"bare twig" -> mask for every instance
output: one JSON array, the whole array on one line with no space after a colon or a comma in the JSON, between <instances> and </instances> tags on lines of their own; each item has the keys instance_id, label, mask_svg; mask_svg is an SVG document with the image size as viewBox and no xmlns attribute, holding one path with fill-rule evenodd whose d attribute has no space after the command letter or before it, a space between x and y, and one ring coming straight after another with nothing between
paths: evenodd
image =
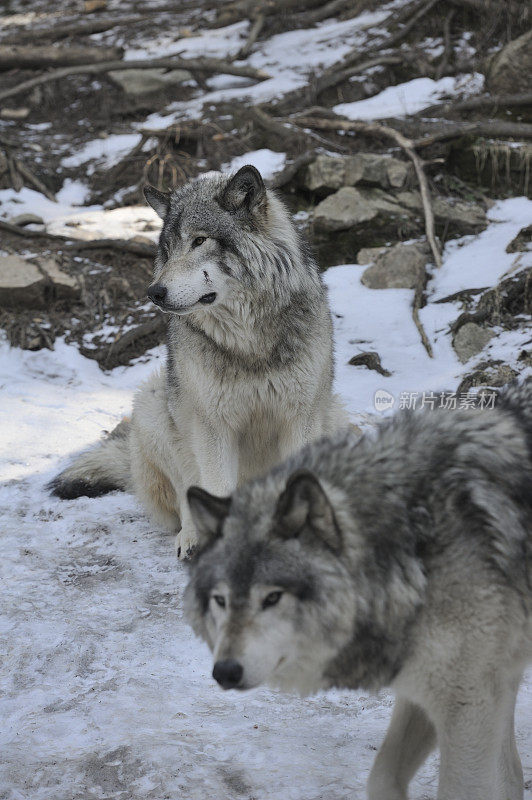
<instances>
[{"instance_id":1,"label":"bare twig","mask_svg":"<svg viewBox=\"0 0 532 800\"><path fill-rule=\"evenodd\" d=\"M316 159L316 151L307 151L296 158L280 172L267 182L268 186L273 189L279 189L286 185L296 174L301 168L307 165Z\"/></svg>"},{"instance_id":2,"label":"bare twig","mask_svg":"<svg viewBox=\"0 0 532 800\"><path fill-rule=\"evenodd\" d=\"M62 79L71 75L88 74L99 74L114 71L121 71L133 69L150 69L154 68L167 69L182 69L194 72L195 70L210 74L229 74L261 81L271 77L262 70L244 65L240 66L228 62L210 58L188 59L170 57L160 59L146 60L112 61L68 67L51 71L0 92L0 100L17 95L45 83Z\"/></svg>"},{"instance_id":3,"label":"bare twig","mask_svg":"<svg viewBox=\"0 0 532 800\"><path fill-rule=\"evenodd\" d=\"M251 116L254 121L265 130L284 139L288 136L294 136L313 140L331 149L346 153L349 149L344 146L330 141L310 131L305 131L296 125L292 124L293 121L278 120L265 113L263 110L258 107L251 108Z\"/></svg>"},{"instance_id":4,"label":"bare twig","mask_svg":"<svg viewBox=\"0 0 532 800\"><path fill-rule=\"evenodd\" d=\"M419 317L419 311L423 306L423 295L426 282L426 273L424 273L419 283L416 287L412 305L412 317L420 336L423 345L429 357L433 359L433 351L432 346L429 340Z\"/></svg>"},{"instance_id":5,"label":"bare twig","mask_svg":"<svg viewBox=\"0 0 532 800\"><path fill-rule=\"evenodd\" d=\"M50 200L54 202L56 201L55 196L47 187L24 163L17 159L14 159L14 163L18 172L21 176L23 178L39 192L45 195Z\"/></svg>"},{"instance_id":6,"label":"bare twig","mask_svg":"<svg viewBox=\"0 0 532 800\"><path fill-rule=\"evenodd\" d=\"M407 138L400 132L388 126L376 123L357 121L349 121L313 118L298 117L294 120L300 125L316 128L322 130L342 130L348 132L357 132L392 139L404 150L413 163L420 189L424 215L427 240L431 248L436 266L440 267L442 262L439 248L435 238L434 229L434 217L430 197L430 192L427 179L423 167L423 162L415 150L414 142Z\"/></svg>"},{"instance_id":7,"label":"bare twig","mask_svg":"<svg viewBox=\"0 0 532 800\"><path fill-rule=\"evenodd\" d=\"M266 19L265 14L259 11L256 15L250 29L248 37L245 43L236 55L236 60L241 60L246 58L250 53L262 30Z\"/></svg>"},{"instance_id":8,"label":"bare twig","mask_svg":"<svg viewBox=\"0 0 532 800\"><path fill-rule=\"evenodd\" d=\"M451 24L456 11L453 7L448 14L444 22L444 30L443 34L444 46L444 51L440 62L436 70L435 79L439 80L448 68L453 56L453 49L451 31Z\"/></svg>"},{"instance_id":9,"label":"bare twig","mask_svg":"<svg viewBox=\"0 0 532 800\"><path fill-rule=\"evenodd\" d=\"M335 71L327 70L316 80L316 96L326 89L336 86L339 83L355 75L360 74L371 68L382 65L395 65L403 63L405 59L404 55L396 55L391 54L380 56L370 59L347 68Z\"/></svg>"},{"instance_id":10,"label":"bare twig","mask_svg":"<svg viewBox=\"0 0 532 800\"><path fill-rule=\"evenodd\" d=\"M164 318L158 315L129 330L113 341L108 350L105 359L105 363L109 362L111 356L116 356L125 350L140 339L150 335L157 334L163 335L166 329L166 323Z\"/></svg>"}]
</instances>

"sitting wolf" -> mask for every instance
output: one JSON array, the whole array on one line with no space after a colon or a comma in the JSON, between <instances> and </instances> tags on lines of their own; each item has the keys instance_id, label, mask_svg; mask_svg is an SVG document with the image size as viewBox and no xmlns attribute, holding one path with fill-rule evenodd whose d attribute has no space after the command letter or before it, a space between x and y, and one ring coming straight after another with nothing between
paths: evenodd
<instances>
[{"instance_id":1,"label":"sitting wolf","mask_svg":"<svg viewBox=\"0 0 532 800\"><path fill-rule=\"evenodd\" d=\"M193 562L185 597L188 618L197 634L208 642L214 654L214 678L225 688L245 689L264 684L305 693L331 687L377 690L390 685L397 695L392 721L368 781L370 800L406 800L408 783L435 745L441 749L439 800L517 800L523 796L523 775L514 737L514 710L518 686L532 649L532 380L501 393L494 411L461 411L403 412L382 424L377 435L358 440L347 431L308 446L264 477L239 488L231 498L216 498L194 487L189 490L189 502L203 545Z\"/></svg>"},{"instance_id":2,"label":"sitting wolf","mask_svg":"<svg viewBox=\"0 0 532 800\"><path fill-rule=\"evenodd\" d=\"M186 502L186 489L196 483L217 494L231 493L239 483L264 472L315 438L332 433L348 421L344 411L332 391L333 370L332 325L326 294L317 266L299 237L282 202L267 188L255 167L245 166L232 177L218 173L206 174L168 195L149 187L144 191L148 201L164 221L155 263L155 277L147 295L169 316L166 367L136 393L131 421L122 423L104 442L77 457L49 486L58 497L95 496L116 489L134 490L159 524L178 531L178 554L185 557L197 540Z\"/></svg>"}]
</instances>

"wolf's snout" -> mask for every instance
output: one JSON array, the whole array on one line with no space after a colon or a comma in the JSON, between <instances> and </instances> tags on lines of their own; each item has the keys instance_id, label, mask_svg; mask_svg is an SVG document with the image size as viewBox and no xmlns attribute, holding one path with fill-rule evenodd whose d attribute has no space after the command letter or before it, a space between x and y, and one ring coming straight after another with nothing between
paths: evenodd
<instances>
[{"instance_id":1,"label":"wolf's snout","mask_svg":"<svg viewBox=\"0 0 532 800\"><path fill-rule=\"evenodd\" d=\"M167 293L167 288L161 284L155 283L148 288L147 293L148 298L157 305L162 305L166 299Z\"/></svg>"},{"instance_id":2,"label":"wolf's snout","mask_svg":"<svg viewBox=\"0 0 532 800\"><path fill-rule=\"evenodd\" d=\"M233 659L225 659L216 662L213 669L213 678L225 689L236 688L242 679L243 673L243 667L239 662Z\"/></svg>"}]
</instances>

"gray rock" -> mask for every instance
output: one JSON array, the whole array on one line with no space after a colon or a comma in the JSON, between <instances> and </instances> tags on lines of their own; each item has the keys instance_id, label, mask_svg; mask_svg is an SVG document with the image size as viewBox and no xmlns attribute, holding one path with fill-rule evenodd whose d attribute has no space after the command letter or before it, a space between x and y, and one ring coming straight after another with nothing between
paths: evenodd
<instances>
[{"instance_id":1,"label":"gray rock","mask_svg":"<svg viewBox=\"0 0 532 800\"><path fill-rule=\"evenodd\" d=\"M110 78L123 89L126 94L132 97L140 97L172 87L191 79L191 74L186 70L172 70L168 72L162 69L134 69L114 71L109 73Z\"/></svg>"},{"instance_id":2,"label":"gray rock","mask_svg":"<svg viewBox=\"0 0 532 800\"><path fill-rule=\"evenodd\" d=\"M387 249L385 245L380 247L369 247L363 248L358 252L357 257L357 263L361 265L369 264L373 264L377 259L380 255L385 253Z\"/></svg>"},{"instance_id":3,"label":"gray rock","mask_svg":"<svg viewBox=\"0 0 532 800\"><path fill-rule=\"evenodd\" d=\"M39 262L40 267L46 274L48 278L48 282L52 284L52 289L51 294L53 299L64 300L62 299L77 300L80 296L80 286L76 279L61 270L54 259L48 259Z\"/></svg>"},{"instance_id":4,"label":"gray rock","mask_svg":"<svg viewBox=\"0 0 532 800\"><path fill-rule=\"evenodd\" d=\"M490 93L507 93L512 94L529 91L530 77L532 70L532 28L518 38L508 43L490 60L486 72L486 83Z\"/></svg>"},{"instance_id":5,"label":"gray rock","mask_svg":"<svg viewBox=\"0 0 532 800\"><path fill-rule=\"evenodd\" d=\"M468 322L459 328L453 339L453 346L461 363L465 363L484 348L494 335L493 331L484 328L473 322Z\"/></svg>"},{"instance_id":6,"label":"gray rock","mask_svg":"<svg viewBox=\"0 0 532 800\"><path fill-rule=\"evenodd\" d=\"M387 378L393 374L382 366L380 355L374 351L368 351L357 354L351 358L348 362L349 365L358 366L364 366L371 370L376 371Z\"/></svg>"},{"instance_id":7,"label":"gray rock","mask_svg":"<svg viewBox=\"0 0 532 800\"><path fill-rule=\"evenodd\" d=\"M0 258L0 305L8 307L41 308L54 300L78 300L80 293L80 287L73 278L61 271L53 259L44 260L39 266L17 255L11 255Z\"/></svg>"},{"instance_id":8,"label":"gray rock","mask_svg":"<svg viewBox=\"0 0 532 800\"><path fill-rule=\"evenodd\" d=\"M44 297L44 288L46 280L38 267L17 255L11 255L0 258L0 306L34 307L42 304Z\"/></svg>"},{"instance_id":9,"label":"gray rock","mask_svg":"<svg viewBox=\"0 0 532 800\"><path fill-rule=\"evenodd\" d=\"M315 207L313 216L314 224L317 230L326 231L345 230L374 219L380 215L387 217L398 217L409 213L397 203L393 197L378 189L356 189L352 187L343 187L325 199Z\"/></svg>"},{"instance_id":10,"label":"gray rock","mask_svg":"<svg viewBox=\"0 0 532 800\"><path fill-rule=\"evenodd\" d=\"M451 223L464 232L478 231L486 227L487 221L484 209L479 205L449 198L436 197L432 199L432 207L436 221L442 223ZM396 195L397 202L409 209L422 212L422 200L419 192L401 192Z\"/></svg>"},{"instance_id":11,"label":"gray rock","mask_svg":"<svg viewBox=\"0 0 532 800\"><path fill-rule=\"evenodd\" d=\"M386 189L391 188L401 188L404 184L409 171L409 165L402 161L385 155L368 153L360 153L350 156L337 156L319 155L316 160L308 166L303 183L304 187L311 191L318 191L335 190L345 186L354 186L360 183L373 184Z\"/></svg>"},{"instance_id":12,"label":"gray rock","mask_svg":"<svg viewBox=\"0 0 532 800\"><path fill-rule=\"evenodd\" d=\"M44 225L44 220L39 216L29 213L25 213L16 216L10 219L10 223L22 227L31 224L35 224Z\"/></svg>"},{"instance_id":13,"label":"gray rock","mask_svg":"<svg viewBox=\"0 0 532 800\"><path fill-rule=\"evenodd\" d=\"M506 253L527 252L532 251L532 225L522 228L514 239L506 246Z\"/></svg>"},{"instance_id":14,"label":"gray rock","mask_svg":"<svg viewBox=\"0 0 532 800\"><path fill-rule=\"evenodd\" d=\"M423 245L399 243L388 249L375 253L374 263L365 270L360 281L366 286L373 289L402 288L412 289L416 287L423 276L428 257L426 249ZM367 248L366 251L376 251L380 248Z\"/></svg>"}]
</instances>

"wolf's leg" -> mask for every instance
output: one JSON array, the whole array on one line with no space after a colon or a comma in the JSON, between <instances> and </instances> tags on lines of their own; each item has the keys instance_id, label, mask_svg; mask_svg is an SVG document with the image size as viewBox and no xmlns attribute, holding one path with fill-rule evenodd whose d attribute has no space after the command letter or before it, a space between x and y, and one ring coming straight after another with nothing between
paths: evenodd
<instances>
[{"instance_id":1,"label":"wolf's leg","mask_svg":"<svg viewBox=\"0 0 532 800\"><path fill-rule=\"evenodd\" d=\"M166 396L164 373L157 373L135 394L129 444L132 481L136 495L154 519L161 525L171 531L177 531L180 526L180 518L178 496L182 490L179 466L175 462L180 453L178 433L168 411Z\"/></svg>"},{"instance_id":2,"label":"wolf's leg","mask_svg":"<svg viewBox=\"0 0 532 800\"><path fill-rule=\"evenodd\" d=\"M436 739L434 727L422 709L405 698L397 697L392 717L387 733L375 760L368 782L368 800L406 800L408 784L435 745Z\"/></svg>"},{"instance_id":3,"label":"wolf's leg","mask_svg":"<svg viewBox=\"0 0 532 800\"><path fill-rule=\"evenodd\" d=\"M459 699L451 698L448 708L442 708L440 718L436 720L436 726L441 755L438 800L501 800L497 787L501 741L501 697L489 697L489 693L484 685L484 691L469 697L462 691Z\"/></svg>"},{"instance_id":4,"label":"wolf's leg","mask_svg":"<svg viewBox=\"0 0 532 800\"><path fill-rule=\"evenodd\" d=\"M521 675L514 680L509 688L503 720L502 746L499 761L499 783L497 800L522 800L524 791L524 782L522 766L515 739L515 726L514 719L516 698Z\"/></svg>"},{"instance_id":5,"label":"wolf's leg","mask_svg":"<svg viewBox=\"0 0 532 800\"><path fill-rule=\"evenodd\" d=\"M196 416L192 429L192 446L196 459L199 476L197 481L202 488L218 496L226 496L232 493L237 486L238 478L238 445L237 438L233 431L220 420L216 426ZM188 507L186 496L183 496L181 505L182 515L182 526L176 541L176 549L178 557L187 558L198 542L194 525Z\"/></svg>"}]
</instances>

